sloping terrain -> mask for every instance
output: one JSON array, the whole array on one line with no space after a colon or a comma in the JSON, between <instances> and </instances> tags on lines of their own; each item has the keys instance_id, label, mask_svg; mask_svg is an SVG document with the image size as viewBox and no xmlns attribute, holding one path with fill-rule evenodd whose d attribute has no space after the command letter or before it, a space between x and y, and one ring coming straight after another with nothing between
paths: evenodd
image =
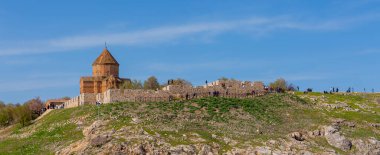
<instances>
[{"instance_id":1,"label":"sloping terrain","mask_svg":"<svg viewBox=\"0 0 380 155\"><path fill-rule=\"evenodd\" d=\"M304 94L295 94L272 94L251 99L210 98L164 103L116 103L97 106L86 106L52 111L29 126L21 128L17 125L1 133L8 133L0 139L0 154L140 154L150 153L165 154L269 154L273 153L306 154L380 154L380 95L374 94L328 94L314 93Z\"/></svg>"}]
</instances>

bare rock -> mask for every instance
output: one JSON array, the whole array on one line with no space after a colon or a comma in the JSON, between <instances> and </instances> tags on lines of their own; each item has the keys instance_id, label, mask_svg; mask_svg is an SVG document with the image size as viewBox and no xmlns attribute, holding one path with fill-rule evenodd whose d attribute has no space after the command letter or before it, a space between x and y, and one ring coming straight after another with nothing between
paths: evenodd
<instances>
[{"instance_id":1,"label":"bare rock","mask_svg":"<svg viewBox=\"0 0 380 155\"><path fill-rule=\"evenodd\" d=\"M351 122L344 122L344 125L349 127L354 128L356 126L355 123Z\"/></svg>"},{"instance_id":2,"label":"bare rock","mask_svg":"<svg viewBox=\"0 0 380 155\"><path fill-rule=\"evenodd\" d=\"M340 129L336 126L325 126L324 129L324 135L328 143L331 145L341 149L342 150L347 151L351 149L352 145L351 141L349 140L338 132L339 130Z\"/></svg>"},{"instance_id":3,"label":"bare rock","mask_svg":"<svg viewBox=\"0 0 380 155\"><path fill-rule=\"evenodd\" d=\"M143 144L139 145L133 149L133 152L134 154L145 155L147 152L143 145L141 145Z\"/></svg>"},{"instance_id":4,"label":"bare rock","mask_svg":"<svg viewBox=\"0 0 380 155\"><path fill-rule=\"evenodd\" d=\"M290 137L298 141L304 141L305 139L301 133L299 132L294 132L290 134Z\"/></svg>"},{"instance_id":5,"label":"bare rock","mask_svg":"<svg viewBox=\"0 0 380 155\"><path fill-rule=\"evenodd\" d=\"M201 149L198 154L201 155L214 155L213 151L212 153L212 148L208 145L203 145L201 148Z\"/></svg>"},{"instance_id":6,"label":"bare rock","mask_svg":"<svg viewBox=\"0 0 380 155\"><path fill-rule=\"evenodd\" d=\"M299 154L302 155L313 155L313 153L308 151L302 150L304 151L300 151Z\"/></svg>"},{"instance_id":7,"label":"bare rock","mask_svg":"<svg viewBox=\"0 0 380 155\"><path fill-rule=\"evenodd\" d=\"M196 148L194 146L190 145L181 145L174 147L169 150L171 151L169 151L171 155L183 155L192 154L196 154Z\"/></svg>"},{"instance_id":8,"label":"bare rock","mask_svg":"<svg viewBox=\"0 0 380 155\"><path fill-rule=\"evenodd\" d=\"M254 152L255 154L262 155L271 155L272 154L272 150L268 147L256 147L255 151Z\"/></svg>"},{"instance_id":9,"label":"bare rock","mask_svg":"<svg viewBox=\"0 0 380 155\"><path fill-rule=\"evenodd\" d=\"M103 145L107 143L112 139L110 135L99 135L90 140L90 145L94 147L101 147Z\"/></svg>"},{"instance_id":10,"label":"bare rock","mask_svg":"<svg viewBox=\"0 0 380 155\"><path fill-rule=\"evenodd\" d=\"M337 118L336 119L332 119L332 122L337 124L341 124L341 123L345 122L345 119Z\"/></svg>"},{"instance_id":11,"label":"bare rock","mask_svg":"<svg viewBox=\"0 0 380 155\"><path fill-rule=\"evenodd\" d=\"M380 153L380 141L379 141L374 138L371 138L365 141L361 139L354 140L353 142L354 146L359 150L355 153L357 154L364 155L379 155Z\"/></svg>"},{"instance_id":12,"label":"bare rock","mask_svg":"<svg viewBox=\"0 0 380 155\"><path fill-rule=\"evenodd\" d=\"M133 119L132 117L132 123L137 124L141 123L141 121L138 117L134 117Z\"/></svg>"},{"instance_id":13,"label":"bare rock","mask_svg":"<svg viewBox=\"0 0 380 155\"><path fill-rule=\"evenodd\" d=\"M318 130L310 131L308 133L309 137L317 137L322 135L321 131L317 129Z\"/></svg>"},{"instance_id":14,"label":"bare rock","mask_svg":"<svg viewBox=\"0 0 380 155\"><path fill-rule=\"evenodd\" d=\"M90 138L92 134L96 134L95 133L104 123L102 121L96 120L98 121L93 122L93 124L92 124L88 127L84 128L83 133L83 135L89 138Z\"/></svg>"},{"instance_id":15,"label":"bare rock","mask_svg":"<svg viewBox=\"0 0 380 155\"><path fill-rule=\"evenodd\" d=\"M369 125L376 128L380 127L380 123L369 123Z\"/></svg>"}]
</instances>

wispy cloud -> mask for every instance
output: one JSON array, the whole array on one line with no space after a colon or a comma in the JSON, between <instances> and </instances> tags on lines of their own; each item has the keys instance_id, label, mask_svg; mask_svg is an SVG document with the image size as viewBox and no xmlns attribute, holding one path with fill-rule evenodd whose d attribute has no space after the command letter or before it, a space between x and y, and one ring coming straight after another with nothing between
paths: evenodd
<instances>
[{"instance_id":1,"label":"wispy cloud","mask_svg":"<svg viewBox=\"0 0 380 155\"><path fill-rule=\"evenodd\" d=\"M45 40L27 42L27 41L17 43L13 47L1 48L0 51L0 56L27 54L33 54L68 51L81 49L98 46L105 41L112 43L112 45L118 45L137 46L147 44L164 43L185 38L192 35L206 36L212 34L212 35L228 32L237 31L246 31L254 35L271 32L281 29L290 29L312 31L316 31L335 30L340 29L357 21L366 20L374 20L373 14L372 16L367 16L344 19L337 19L322 21L308 21L296 19L289 17L275 17L267 18L260 17L237 20L224 21L206 22L169 26L165 26L141 30L132 31L107 34L82 35L74 36L69 36L60 38Z\"/></svg>"}]
</instances>

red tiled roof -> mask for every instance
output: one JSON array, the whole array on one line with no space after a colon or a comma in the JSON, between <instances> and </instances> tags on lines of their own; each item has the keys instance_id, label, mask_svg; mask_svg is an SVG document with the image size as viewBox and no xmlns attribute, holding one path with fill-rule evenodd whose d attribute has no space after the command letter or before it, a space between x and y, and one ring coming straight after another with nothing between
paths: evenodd
<instances>
[{"instance_id":1,"label":"red tiled roof","mask_svg":"<svg viewBox=\"0 0 380 155\"><path fill-rule=\"evenodd\" d=\"M94 61L92 65L97 65L112 64L119 65L119 64L116 60L111 54L108 50L109 49L105 48L98 58Z\"/></svg>"}]
</instances>

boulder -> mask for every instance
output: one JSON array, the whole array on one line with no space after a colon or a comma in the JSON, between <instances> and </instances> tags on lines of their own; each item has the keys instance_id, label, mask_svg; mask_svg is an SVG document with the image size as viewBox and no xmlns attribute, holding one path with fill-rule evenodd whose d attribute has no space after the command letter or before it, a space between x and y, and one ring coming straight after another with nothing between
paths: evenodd
<instances>
[{"instance_id":1,"label":"boulder","mask_svg":"<svg viewBox=\"0 0 380 155\"><path fill-rule=\"evenodd\" d=\"M357 150L356 154L361 155L379 155L380 153L380 141L379 141L374 138L371 138L366 141L359 139L355 140L352 142L357 149L358 151Z\"/></svg>"},{"instance_id":2,"label":"boulder","mask_svg":"<svg viewBox=\"0 0 380 155\"><path fill-rule=\"evenodd\" d=\"M84 128L83 133L84 136L88 138L90 138L92 134L96 134L94 133L105 123L103 122L98 120L94 122L93 121L93 125L92 123L89 127Z\"/></svg>"},{"instance_id":3,"label":"boulder","mask_svg":"<svg viewBox=\"0 0 380 155\"><path fill-rule=\"evenodd\" d=\"M344 126L345 124L346 126L354 128L356 126L355 123L351 122L344 122Z\"/></svg>"},{"instance_id":4,"label":"boulder","mask_svg":"<svg viewBox=\"0 0 380 155\"><path fill-rule=\"evenodd\" d=\"M376 128L380 127L380 123L369 123L369 125Z\"/></svg>"},{"instance_id":5,"label":"boulder","mask_svg":"<svg viewBox=\"0 0 380 155\"><path fill-rule=\"evenodd\" d=\"M290 134L290 137L298 141L304 141L305 139L301 133L299 132L294 132Z\"/></svg>"},{"instance_id":6,"label":"boulder","mask_svg":"<svg viewBox=\"0 0 380 155\"><path fill-rule=\"evenodd\" d=\"M339 148L344 151L347 151L351 149L352 145L351 141L349 140L338 132L339 131L339 127L335 126L325 126L324 129L324 135L328 143L333 146Z\"/></svg>"},{"instance_id":7,"label":"boulder","mask_svg":"<svg viewBox=\"0 0 380 155\"><path fill-rule=\"evenodd\" d=\"M268 147L256 147L255 151L254 152L255 154L260 155L271 155L272 154L272 150Z\"/></svg>"},{"instance_id":8,"label":"boulder","mask_svg":"<svg viewBox=\"0 0 380 155\"><path fill-rule=\"evenodd\" d=\"M192 154L196 154L196 148L194 146L190 145L181 145L174 147L170 148L169 154L170 153L172 155L183 155Z\"/></svg>"},{"instance_id":9,"label":"boulder","mask_svg":"<svg viewBox=\"0 0 380 155\"><path fill-rule=\"evenodd\" d=\"M145 155L147 152L144 146L142 145L143 144L139 145L133 149L133 152L134 154Z\"/></svg>"},{"instance_id":10,"label":"boulder","mask_svg":"<svg viewBox=\"0 0 380 155\"><path fill-rule=\"evenodd\" d=\"M310 137L314 137L321 136L321 131L317 129L318 130L310 131L309 130L308 134Z\"/></svg>"},{"instance_id":11,"label":"boulder","mask_svg":"<svg viewBox=\"0 0 380 155\"><path fill-rule=\"evenodd\" d=\"M99 135L90 140L90 145L94 147L100 147L105 144L107 143L112 139L111 136L107 135Z\"/></svg>"},{"instance_id":12,"label":"boulder","mask_svg":"<svg viewBox=\"0 0 380 155\"><path fill-rule=\"evenodd\" d=\"M214 155L213 151L212 153L212 148L208 145L203 145L200 150L198 154L201 155Z\"/></svg>"}]
</instances>

